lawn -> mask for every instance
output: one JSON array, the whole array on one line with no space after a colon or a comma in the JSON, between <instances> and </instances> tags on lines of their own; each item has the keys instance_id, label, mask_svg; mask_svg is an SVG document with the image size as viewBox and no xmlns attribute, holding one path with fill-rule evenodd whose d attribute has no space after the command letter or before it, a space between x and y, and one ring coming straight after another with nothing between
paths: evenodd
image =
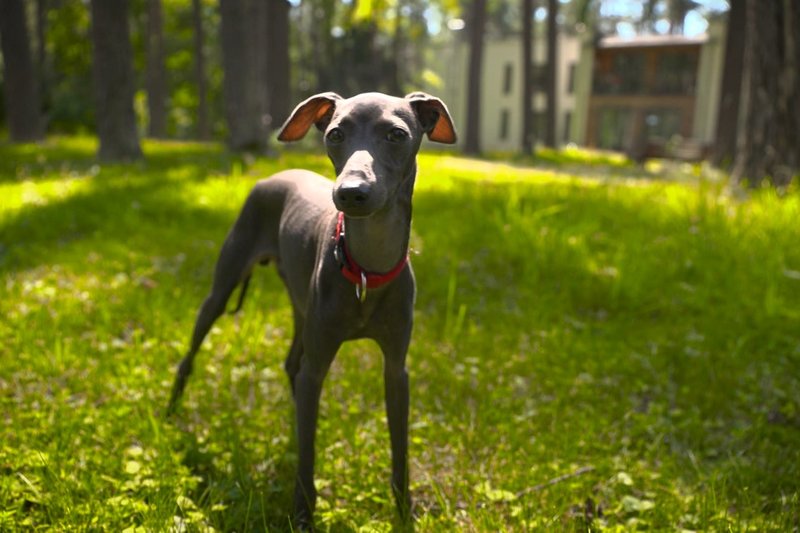
<instances>
[{"instance_id":1,"label":"lawn","mask_svg":"<svg viewBox=\"0 0 800 533\"><path fill-rule=\"evenodd\" d=\"M696 166L676 179L665 169L647 170L604 156L546 154L538 168L427 152L421 156L414 206L412 257L418 282L415 331L409 356L411 383L411 478L419 531L641 530L790 531L800 527L800 193L767 189L741 194ZM217 250L253 182L280 169L301 166L332 174L324 157L289 151L270 159L241 159L209 144L146 142L146 162L127 165L97 165L91 139L51 138L45 145L0 146L0 530L287 531L295 464L291 397L281 366L291 335L291 311L273 268L256 270L242 313L220 319L206 342L179 414L170 422L162 417L175 366L185 350L196 311L209 287ZM384 419L381 359L376 346L366 340L344 346L325 384L317 443L318 527L330 531L389 531L396 519L389 487L388 431Z\"/></svg>"}]
</instances>

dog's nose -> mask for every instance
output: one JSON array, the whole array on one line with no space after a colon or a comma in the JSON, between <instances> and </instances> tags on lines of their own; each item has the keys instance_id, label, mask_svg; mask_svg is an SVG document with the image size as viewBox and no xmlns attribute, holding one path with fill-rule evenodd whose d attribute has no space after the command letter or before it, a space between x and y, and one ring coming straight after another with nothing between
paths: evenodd
<instances>
[{"instance_id":1,"label":"dog's nose","mask_svg":"<svg viewBox=\"0 0 800 533\"><path fill-rule=\"evenodd\" d=\"M343 209L355 207L361 207L367 203L370 195L371 187L368 182L360 180L352 180L341 183L336 190L336 202L339 208Z\"/></svg>"}]
</instances>

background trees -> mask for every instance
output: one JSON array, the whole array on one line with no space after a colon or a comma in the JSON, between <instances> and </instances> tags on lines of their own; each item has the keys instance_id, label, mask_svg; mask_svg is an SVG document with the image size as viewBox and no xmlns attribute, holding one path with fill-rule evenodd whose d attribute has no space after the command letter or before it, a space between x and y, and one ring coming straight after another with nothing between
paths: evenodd
<instances>
[{"instance_id":1,"label":"background trees","mask_svg":"<svg viewBox=\"0 0 800 533\"><path fill-rule=\"evenodd\" d=\"M558 0L548 0L547 5L547 83L546 91L547 99L546 122L546 129L544 137L544 144L549 147L556 148L556 120L557 98L557 72L558 50L558 26L557 22L558 14Z\"/></svg>"},{"instance_id":2,"label":"background trees","mask_svg":"<svg viewBox=\"0 0 800 533\"><path fill-rule=\"evenodd\" d=\"M593 35L630 32L681 33L687 18L729 7L730 28L714 162L732 169L736 154L736 177L754 183L767 175L776 183L785 183L797 169L797 83L797 2L773 2L763 9L752 6L745 25L745 0L403 0L294 0L127 0L119 2L72 0L0 0L0 43L3 54L2 84L6 102L0 117L12 142L40 139L42 133L96 131L101 138L101 156L110 158L138 156L138 135L181 138L226 139L231 149L264 151L270 133L284 120L293 103L316 91L331 90L347 95L370 89L400 94L423 87L435 91L442 79L430 66L444 44L463 39L472 51L465 91L469 103L464 138L466 151L479 154L481 64L485 59L482 47L485 38L547 31L547 76L534 76L530 48L521 47L527 72L522 75L523 99L529 108L532 91L546 89L548 112L536 133L531 114L523 116L521 152L531 153L537 138L546 145L556 145L554 119L556 92L557 34L578 25Z\"/></svg>"},{"instance_id":3,"label":"background trees","mask_svg":"<svg viewBox=\"0 0 800 533\"><path fill-rule=\"evenodd\" d=\"M193 42L194 64L194 81L197 92L197 129L196 133L199 139L207 141L210 137L210 122L208 106L208 84L206 75L205 42L205 31L203 25L203 16L201 2L200 0L192 0L192 28L194 36Z\"/></svg>"},{"instance_id":4,"label":"background trees","mask_svg":"<svg viewBox=\"0 0 800 533\"><path fill-rule=\"evenodd\" d=\"M39 139L42 135L42 130L38 81L32 58L24 0L0 0L0 45L3 55L5 70L4 79L5 105L11 139L18 142L26 142Z\"/></svg>"},{"instance_id":5,"label":"background trees","mask_svg":"<svg viewBox=\"0 0 800 533\"><path fill-rule=\"evenodd\" d=\"M721 87L720 104L716 132L716 138L711 157L712 162L716 165L730 167L735 155L739 116L745 37L745 0L730 0L726 41L725 60Z\"/></svg>"},{"instance_id":6,"label":"background trees","mask_svg":"<svg viewBox=\"0 0 800 533\"><path fill-rule=\"evenodd\" d=\"M469 34L470 51L468 73L467 119L466 130L465 153L476 155L480 153L480 121L481 107L480 109L483 53L483 43L486 21L486 0L473 0L471 11L467 27Z\"/></svg>"},{"instance_id":7,"label":"background trees","mask_svg":"<svg viewBox=\"0 0 800 533\"><path fill-rule=\"evenodd\" d=\"M800 5L796 2L760 2L746 0L746 19L741 105L743 116L738 130L737 153L733 174L735 179L757 185L765 178L779 186L786 186L800 169L800 74L797 69L800 64Z\"/></svg>"},{"instance_id":8,"label":"background trees","mask_svg":"<svg viewBox=\"0 0 800 533\"><path fill-rule=\"evenodd\" d=\"M133 98L135 89L128 21L128 0L92 0L91 4L93 55L94 98L97 124L97 131L100 142L98 155L100 159L107 160L134 159L142 156L139 143L133 104Z\"/></svg>"},{"instance_id":9,"label":"background trees","mask_svg":"<svg viewBox=\"0 0 800 533\"><path fill-rule=\"evenodd\" d=\"M522 0L521 6L522 24L522 74L523 78L522 97L522 109L525 110L522 119L522 138L521 149L524 155L533 153L534 141L532 106L533 87L532 80L533 76L534 28L533 20L534 12L534 0Z\"/></svg>"},{"instance_id":10,"label":"background trees","mask_svg":"<svg viewBox=\"0 0 800 533\"><path fill-rule=\"evenodd\" d=\"M164 46L162 0L147 0L146 58L146 85L148 109L148 134L153 137L164 137L166 133L166 74L164 62Z\"/></svg>"},{"instance_id":11,"label":"background trees","mask_svg":"<svg viewBox=\"0 0 800 533\"><path fill-rule=\"evenodd\" d=\"M267 40L266 35L267 3L257 0L220 0L221 27L220 36L224 73L223 90L225 115L228 128L228 145L235 150L251 150L260 151L266 148L268 130L263 118L267 111L267 65L266 60Z\"/></svg>"},{"instance_id":12,"label":"background trees","mask_svg":"<svg viewBox=\"0 0 800 533\"><path fill-rule=\"evenodd\" d=\"M267 105L267 111L270 125L274 128L280 126L288 117L293 105L291 94L291 73L289 53L290 39L289 23L290 3L285 0L269 0L267 10L267 89L268 98Z\"/></svg>"}]
</instances>

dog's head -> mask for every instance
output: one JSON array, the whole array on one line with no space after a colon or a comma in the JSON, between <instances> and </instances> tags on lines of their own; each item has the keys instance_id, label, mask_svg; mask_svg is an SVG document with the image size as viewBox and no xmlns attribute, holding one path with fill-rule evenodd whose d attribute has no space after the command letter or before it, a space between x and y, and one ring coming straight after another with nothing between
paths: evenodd
<instances>
[{"instance_id":1,"label":"dog's head","mask_svg":"<svg viewBox=\"0 0 800 533\"><path fill-rule=\"evenodd\" d=\"M336 171L337 178L333 193L333 200L337 208L350 216L365 217L382 209L406 180L413 179L415 172L415 158L424 134L432 141L451 144L456 141L456 133L447 108L441 100L425 93L415 92L403 98L394 97L379 93L366 93L345 99L334 93L322 93L311 97L298 105L280 131L278 140L293 141L303 138L313 124L324 133L327 151Z\"/></svg>"}]
</instances>

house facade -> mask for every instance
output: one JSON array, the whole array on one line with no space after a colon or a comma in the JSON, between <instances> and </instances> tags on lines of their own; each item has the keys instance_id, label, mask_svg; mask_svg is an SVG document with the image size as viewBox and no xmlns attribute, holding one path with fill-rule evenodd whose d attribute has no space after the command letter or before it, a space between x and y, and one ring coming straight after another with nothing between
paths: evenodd
<instances>
[{"instance_id":1,"label":"house facade","mask_svg":"<svg viewBox=\"0 0 800 533\"><path fill-rule=\"evenodd\" d=\"M611 37L600 40L595 48L593 56L592 81L585 122L584 144L588 146L623 151L637 157L665 155L670 144L690 142L698 146L707 146L713 142L724 56L724 40L715 34L707 34L692 38L675 35L644 36L627 40Z\"/></svg>"},{"instance_id":2,"label":"house facade","mask_svg":"<svg viewBox=\"0 0 800 533\"><path fill-rule=\"evenodd\" d=\"M626 39L611 37L594 40L590 36L564 32L559 35L557 79L557 141L562 145L569 143L597 148L623 151L635 155L663 155L668 144L682 139L704 146L713 142L717 114L724 55L724 25L712 23L707 34L695 37L668 35L649 35ZM522 49L519 35L502 38L487 38L483 65L481 115L481 147L487 151L518 151L521 145L522 123ZM463 128L466 122L468 44L456 41L438 54L443 82L443 89L436 89L448 104L457 124ZM538 36L534 48L534 82L533 109L536 135L539 140L544 132L546 42L544 36Z\"/></svg>"},{"instance_id":3,"label":"house facade","mask_svg":"<svg viewBox=\"0 0 800 533\"><path fill-rule=\"evenodd\" d=\"M514 151L520 148L523 123L522 105L523 71L521 40L519 34L502 38L487 38L484 45L481 114L481 147L487 151ZM456 42L437 53L439 64L437 70L443 78L443 88L434 89L446 102L456 124L463 129L466 123L468 86L468 63L469 45L463 42ZM580 59L582 44L578 37L562 33L558 38L559 60L557 71L558 96L557 101L557 138L559 142L571 142L573 115L575 104L576 73ZM537 38L533 50L534 94L532 100L536 134L539 138L544 132L546 101L545 87L546 75L546 41L543 36Z\"/></svg>"}]
</instances>

